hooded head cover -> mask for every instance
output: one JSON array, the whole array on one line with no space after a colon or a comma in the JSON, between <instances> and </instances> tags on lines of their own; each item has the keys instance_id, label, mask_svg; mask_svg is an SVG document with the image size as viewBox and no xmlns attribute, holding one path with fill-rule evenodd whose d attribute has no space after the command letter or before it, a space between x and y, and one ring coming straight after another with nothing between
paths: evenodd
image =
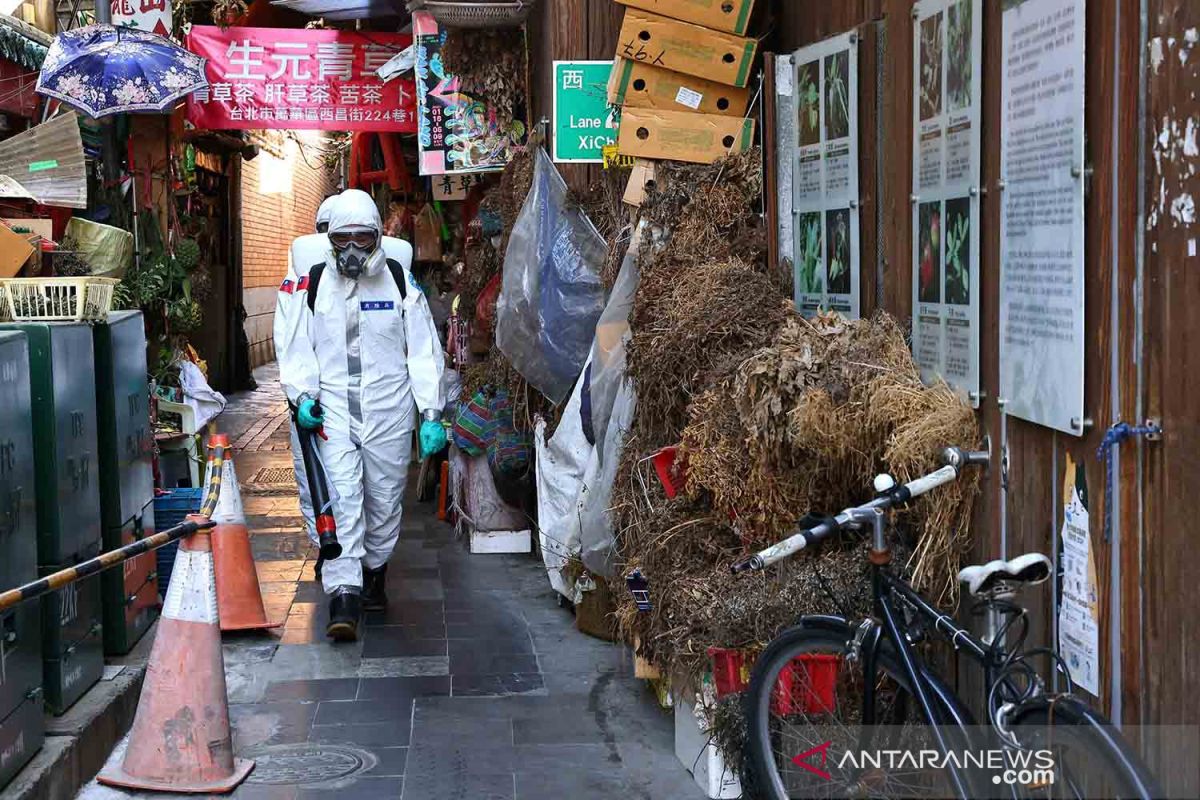
<instances>
[{"instance_id":1,"label":"hooded head cover","mask_svg":"<svg viewBox=\"0 0 1200 800\"><path fill-rule=\"evenodd\" d=\"M340 195L332 195L324 200L319 207L316 217L316 224L318 232L325 232L328 228L333 214L333 210Z\"/></svg>"},{"instance_id":2,"label":"hooded head cover","mask_svg":"<svg viewBox=\"0 0 1200 800\"><path fill-rule=\"evenodd\" d=\"M386 260L379 243L382 237L382 220L374 200L369 194L360 190L348 190L339 195L331 213L329 234L341 233L374 232L377 244L369 250L354 244L335 252L338 270L347 277L355 279L364 274L372 274L381 269Z\"/></svg>"}]
</instances>

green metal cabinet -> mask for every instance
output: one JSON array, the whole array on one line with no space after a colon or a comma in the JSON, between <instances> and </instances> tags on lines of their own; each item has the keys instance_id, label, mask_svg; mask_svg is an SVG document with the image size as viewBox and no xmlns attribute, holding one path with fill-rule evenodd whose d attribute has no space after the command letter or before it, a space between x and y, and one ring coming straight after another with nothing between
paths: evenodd
<instances>
[{"instance_id":1,"label":"green metal cabinet","mask_svg":"<svg viewBox=\"0 0 1200 800\"><path fill-rule=\"evenodd\" d=\"M154 551L123 562L122 569L113 568L101 574L104 639L104 650L107 655L125 655L136 645L158 616L158 599L157 560ZM152 501L123 526L105 530L104 549L108 551L136 542L156 533Z\"/></svg>"},{"instance_id":2,"label":"green metal cabinet","mask_svg":"<svg viewBox=\"0 0 1200 800\"><path fill-rule=\"evenodd\" d=\"M37 530L35 505L35 458L32 434L28 347L25 336L21 332L0 331L0 592L35 579L37 574Z\"/></svg>"},{"instance_id":3,"label":"green metal cabinet","mask_svg":"<svg viewBox=\"0 0 1200 800\"><path fill-rule=\"evenodd\" d=\"M101 576L95 575L71 584L42 598L41 606L43 675L46 707L57 716L63 713L101 678L104 664L102 636ZM68 565L57 567L42 567L42 578Z\"/></svg>"},{"instance_id":4,"label":"green metal cabinet","mask_svg":"<svg viewBox=\"0 0 1200 800\"><path fill-rule=\"evenodd\" d=\"M105 530L120 528L140 514L145 506L153 501L153 433L149 418L149 388L143 315L137 311L112 312L106 322L98 322L93 325L98 429L100 498L102 520Z\"/></svg>"},{"instance_id":5,"label":"green metal cabinet","mask_svg":"<svg viewBox=\"0 0 1200 800\"><path fill-rule=\"evenodd\" d=\"M97 553L101 537L99 474L93 344L91 326L81 323L5 323L0 330L21 330L28 336L35 459L39 565L67 565Z\"/></svg>"},{"instance_id":6,"label":"green metal cabinet","mask_svg":"<svg viewBox=\"0 0 1200 800\"><path fill-rule=\"evenodd\" d=\"M35 504L35 473L31 415L28 345L23 333L3 330L0 334L0 591L37 579L37 532ZM0 791L39 749L44 737L42 694L42 658L38 604L30 601L0 614Z\"/></svg>"}]
</instances>

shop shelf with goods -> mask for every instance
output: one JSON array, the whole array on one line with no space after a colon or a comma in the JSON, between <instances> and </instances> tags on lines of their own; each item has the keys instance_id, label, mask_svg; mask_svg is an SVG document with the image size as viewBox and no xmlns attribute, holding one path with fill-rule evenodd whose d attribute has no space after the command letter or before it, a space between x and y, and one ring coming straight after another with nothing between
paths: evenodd
<instances>
[{"instance_id":1,"label":"shop shelf with goods","mask_svg":"<svg viewBox=\"0 0 1200 800\"><path fill-rule=\"evenodd\" d=\"M37 551L34 497L35 470L30 389L25 377L30 373L27 338L17 331L0 332L0 592L37 579ZM38 604L25 603L0 614L0 755L0 792L39 749L44 736L42 693L42 658Z\"/></svg>"},{"instance_id":2,"label":"shop shelf with goods","mask_svg":"<svg viewBox=\"0 0 1200 800\"><path fill-rule=\"evenodd\" d=\"M66 585L64 588L43 597L41 605L43 680L46 708L54 714L61 715L101 678L104 665L102 633L101 575L96 575ZM40 577L45 577L73 565L63 564L39 569Z\"/></svg>"},{"instance_id":3,"label":"shop shelf with goods","mask_svg":"<svg viewBox=\"0 0 1200 800\"><path fill-rule=\"evenodd\" d=\"M100 545L101 527L94 357L91 327L82 323L5 323L0 330L20 330L26 334L29 347L29 377L32 402L38 563L42 566L67 566L97 554Z\"/></svg>"}]
</instances>

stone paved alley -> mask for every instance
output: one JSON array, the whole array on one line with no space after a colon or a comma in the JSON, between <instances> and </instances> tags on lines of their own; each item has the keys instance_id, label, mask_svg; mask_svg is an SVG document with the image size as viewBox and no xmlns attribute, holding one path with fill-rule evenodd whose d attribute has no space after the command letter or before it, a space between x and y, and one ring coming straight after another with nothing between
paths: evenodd
<instances>
[{"instance_id":1,"label":"stone paved alley","mask_svg":"<svg viewBox=\"0 0 1200 800\"><path fill-rule=\"evenodd\" d=\"M388 571L390 610L367 617L364 636L355 644L332 646L323 635L328 607L313 573L316 554L303 535L295 492L277 483L280 467L290 474L287 422L274 364L257 371L258 391L233 397L218 424L235 442L235 458L268 616L286 621L282 628L261 634L225 637L224 651L236 753L258 759L257 767L233 798L284 800L341 794L358 800L534 800L622 798L676 799L704 796L674 755L672 717L658 708L647 684L633 677L631 652L577 632L570 610L559 607L538 559L519 555L472 555L427 504L406 504L402 536ZM129 795L92 783L79 796L88 800L111 800Z\"/></svg>"}]
</instances>

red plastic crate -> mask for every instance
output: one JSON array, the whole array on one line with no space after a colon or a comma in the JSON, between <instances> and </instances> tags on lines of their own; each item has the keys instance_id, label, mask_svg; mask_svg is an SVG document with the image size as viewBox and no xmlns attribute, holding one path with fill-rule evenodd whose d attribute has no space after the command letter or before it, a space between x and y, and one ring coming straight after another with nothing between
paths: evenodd
<instances>
[{"instance_id":1,"label":"red plastic crate","mask_svg":"<svg viewBox=\"0 0 1200 800\"><path fill-rule=\"evenodd\" d=\"M712 672L718 698L743 691L748 687L751 671L754 661L754 654L744 650L712 647L706 651L712 662Z\"/></svg>"},{"instance_id":2,"label":"red plastic crate","mask_svg":"<svg viewBox=\"0 0 1200 800\"><path fill-rule=\"evenodd\" d=\"M669 499L674 497L683 492L686 483L687 473L686 459L678 459L678 448L674 446L661 448L654 456L652 460L657 475Z\"/></svg>"},{"instance_id":3,"label":"red plastic crate","mask_svg":"<svg viewBox=\"0 0 1200 800\"><path fill-rule=\"evenodd\" d=\"M805 654L794 659L781 671L772 694L771 712L778 715L831 713L836 707L836 684L842 656L830 654Z\"/></svg>"}]
</instances>

